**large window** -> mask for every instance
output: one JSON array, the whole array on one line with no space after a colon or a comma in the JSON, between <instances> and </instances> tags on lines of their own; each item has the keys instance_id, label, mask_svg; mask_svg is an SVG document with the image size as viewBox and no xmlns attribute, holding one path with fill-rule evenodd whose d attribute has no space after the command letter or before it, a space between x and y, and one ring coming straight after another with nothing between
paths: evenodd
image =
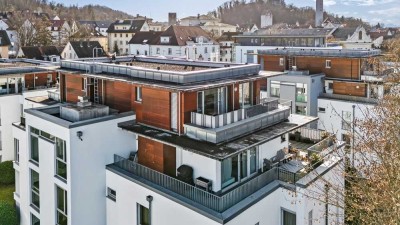
<instances>
[{"instance_id":1,"label":"large window","mask_svg":"<svg viewBox=\"0 0 400 225\"><path fill-rule=\"evenodd\" d=\"M38 163L39 163L39 148L38 135L34 132L39 131L34 128L31 128L31 134L30 141L31 139L30 154L30 159L35 162Z\"/></svg>"},{"instance_id":2,"label":"large window","mask_svg":"<svg viewBox=\"0 0 400 225\"><path fill-rule=\"evenodd\" d=\"M139 204L138 205L138 225L150 225L150 213L149 209Z\"/></svg>"},{"instance_id":3,"label":"large window","mask_svg":"<svg viewBox=\"0 0 400 225\"><path fill-rule=\"evenodd\" d=\"M221 171L222 189L249 177L257 172L257 148L252 148L237 155L230 158L224 159L221 164Z\"/></svg>"},{"instance_id":4,"label":"large window","mask_svg":"<svg viewBox=\"0 0 400 225\"><path fill-rule=\"evenodd\" d=\"M275 97L279 98L280 96L280 83L278 82L271 81L271 94L270 92L271 97Z\"/></svg>"},{"instance_id":5,"label":"large window","mask_svg":"<svg viewBox=\"0 0 400 225\"><path fill-rule=\"evenodd\" d=\"M66 146L66 142L63 140L59 138L56 138L56 175L63 178L63 179L67 179L67 163Z\"/></svg>"},{"instance_id":6,"label":"large window","mask_svg":"<svg viewBox=\"0 0 400 225\"><path fill-rule=\"evenodd\" d=\"M39 209L40 207L40 194L39 179L39 175L36 171L32 170L30 171L31 177L31 204L35 206Z\"/></svg>"},{"instance_id":7,"label":"large window","mask_svg":"<svg viewBox=\"0 0 400 225\"><path fill-rule=\"evenodd\" d=\"M66 225L68 224L67 209L67 191L64 190L57 186L56 185L57 203L57 208L56 213L57 221L57 225Z\"/></svg>"},{"instance_id":8,"label":"large window","mask_svg":"<svg viewBox=\"0 0 400 225\"><path fill-rule=\"evenodd\" d=\"M296 225L296 214L283 210L282 211L282 225Z\"/></svg>"},{"instance_id":9,"label":"large window","mask_svg":"<svg viewBox=\"0 0 400 225\"><path fill-rule=\"evenodd\" d=\"M14 139L14 154L15 162L19 163L19 140L15 138Z\"/></svg>"},{"instance_id":10,"label":"large window","mask_svg":"<svg viewBox=\"0 0 400 225\"><path fill-rule=\"evenodd\" d=\"M252 104L253 91L252 84L251 82L247 83L243 83L239 85L239 104L241 108L247 108L251 106Z\"/></svg>"},{"instance_id":11,"label":"large window","mask_svg":"<svg viewBox=\"0 0 400 225\"><path fill-rule=\"evenodd\" d=\"M198 92L197 101L197 112L209 115L217 115L222 114L227 112L227 92L226 87L222 87L224 88L219 88L206 90L204 91Z\"/></svg>"},{"instance_id":12,"label":"large window","mask_svg":"<svg viewBox=\"0 0 400 225\"><path fill-rule=\"evenodd\" d=\"M307 101L307 84L300 83L296 83L296 102L301 102L306 103Z\"/></svg>"},{"instance_id":13,"label":"large window","mask_svg":"<svg viewBox=\"0 0 400 225\"><path fill-rule=\"evenodd\" d=\"M34 225L40 225L40 221L35 215L31 214L31 224Z\"/></svg>"}]
</instances>

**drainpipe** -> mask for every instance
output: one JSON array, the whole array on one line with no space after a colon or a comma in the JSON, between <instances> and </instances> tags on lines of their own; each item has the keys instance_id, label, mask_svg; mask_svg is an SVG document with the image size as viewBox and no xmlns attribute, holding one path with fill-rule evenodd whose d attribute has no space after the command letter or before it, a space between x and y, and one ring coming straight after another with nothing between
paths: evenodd
<instances>
[{"instance_id":1,"label":"drainpipe","mask_svg":"<svg viewBox=\"0 0 400 225\"><path fill-rule=\"evenodd\" d=\"M146 197L146 199L149 203L149 225L153 224L152 223L152 219L151 221L152 215L152 205L153 197L150 195Z\"/></svg>"},{"instance_id":2,"label":"drainpipe","mask_svg":"<svg viewBox=\"0 0 400 225\"><path fill-rule=\"evenodd\" d=\"M354 165L355 155L354 151L355 135L355 105L352 105L353 111L353 116L352 131L353 135L352 142L352 165L354 169Z\"/></svg>"}]
</instances>

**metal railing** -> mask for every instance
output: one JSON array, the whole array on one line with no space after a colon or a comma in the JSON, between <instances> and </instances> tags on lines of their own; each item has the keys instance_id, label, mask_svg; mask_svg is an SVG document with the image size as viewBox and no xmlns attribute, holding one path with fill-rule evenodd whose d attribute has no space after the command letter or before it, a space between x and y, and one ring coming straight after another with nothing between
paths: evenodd
<instances>
[{"instance_id":1,"label":"metal railing","mask_svg":"<svg viewBox=\"0 0 400 225\"><path fill-rule=\"evenodd\" d=\"M265 128L274 125L287 119L290 115L290 108L281 106L278 110L271 112L266 113L256 116L221 127L217 128L209 128L199 127L195 125L188 124L184 124L184 131L187 136L213 143L219 143L231 140L237 137L251 133L252 133L256 130L264 129Z\"/></svg>"},{"instance_id":2,"label":"metal railing","mask_svg":"<svg viewBox=\"0 0 400 225\"><path fill-rule=\"evenodd\" d=\"M362 97L345 95L332 94L324 93L323 93L318 97L322 98L335 99L340 100L349 101L357 103L358 102L372 104L377 104L379 100L378 99Z\"/></svg>"},{"instance_id":3,"label":"metal railing","mask_svg":"<svg viewBox=\"0 0 400 225\"><path fill-rule=\"evenodd\" d=\"M309 56L332 57L341 57L358 58L362 58L374 56L377 56L381 54L381 50L346 50L340 49L336 50L330 50L324 49L326 50L310 49L277 49L279 50L273 49L268 49L270 50L265 50L259 51L259 54L274 55L281 55L304 56Z\"/></svg>"},{"instance_id":4,"label":"metal railing","mask_svg":"<svg viewBox=\"0 0 400 225\"><path fill-rule=\"evenodd\" d=\"M225 193L218 195L208 192L169 176L129 160L117 155L114 155L114 165L132 174L144 179L193 201L201 205L218 212L223 212L230 208L259 190L274 181L278 180L289 183L294 184L304 175L293 173L277 167L263 173Z\"/></svg>"},{"instance_id":5,"label":"metal railing","mask_svg":"<svg viewBox=\"0 0 400 225\"><path fill-rule=\"evenodd\" d=\"M215 68L198 71L183 72L169 71L165 71L129 66L110 64L103 63L83 62L62 60L61 63L61 67L71 69L85 71L89 73L105 73L114 74L136 78L171 82L180 84L200 82L245 76L258 75L261 69L260 65L256 64L240 65L232 65L232 67L225 67ZM150 61L148 58L148 62L163 63L169 63L159 58L157 62L154 58ZM195 62L181 61L182 65L186 65L193 66Z\"/></svg>"},{"instance_id":6,"label":"metal railing","mask_svg":"<svg viewBox=\"0 0 400 225\"><path fill-rule=\"evenodd\" d=\"M316 144L312 146L307 149L310 152L320 153L324 150L335 145L335 138L336 136L334 134L327 137L321 141Z\"/></svg>"},{"instance_id":7,"label":"metal railing","mask_svg":"<svg viewBox=\"0 0 400 225\"><path fill-rule=\"evenodd\" d=\"M296 131L290 132L290 134L294 134L299 133L300 136L298 137L308 138L311 140L320 141L324 138L323 135L327 132L323 131L314 129L312 129L305 127L301 127L301 128L294 130Z\"/></svg>"},{"instance_id":8,"label":"metal railing","mask_svg":"<svg viewBox=\"0 0 400 225\"><path fill-rule=\"evenodd\" d=\"M210 128L217 128L221 127L249 118L268 112L278 109L278 99L261 99L259 104L249 107L250 108L241 109L218 115L212 116L214 115L208 115L200 113L194 112L191 113L191 123L200 126Z\"/></svg>"}]
</instances>

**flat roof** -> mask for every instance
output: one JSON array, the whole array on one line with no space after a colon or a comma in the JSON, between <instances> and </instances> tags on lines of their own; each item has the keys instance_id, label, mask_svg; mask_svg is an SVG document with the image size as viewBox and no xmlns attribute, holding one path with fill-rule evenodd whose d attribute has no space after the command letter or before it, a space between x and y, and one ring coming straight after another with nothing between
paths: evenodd
<instances>
[{"instance_id":1,"label":"flat roof","mask_svg":"<svg viewBox=\"0 0 400 225\"><path fill-rule=\"evenodd\" d=\"M73 107L73 104L67 103L65 104L60 104L30 109L25 109L25 113L32 115L47 121L68 129L97 123L116 119L130 116L135 115L134 112L130 112L118 113L118 110L110 109L110 115L95 118L74 122L69 121L60 117L60 107Z\"/></svg>"},{"instance_id":2,"label":"flat roof","mask_svg":"<svg viewBox=\"0 0 400 225\"><path fill-rule=\"evenodd\" d=\"M25 98L25 99L32 102L41 104L46 105L52 105L59 104L59 101L54 100L48 97L48 95L46 95L44 96L29 97Z\"/></svg>"},{"instance_id":3,"label":"flat roof","mask_svg":"<svg viewBox=\"0 0 400 225\"><path fill-rule=\"evenodd\" d=\"M367 58L381 55L381 50L362 50L340 49L307 49L295 48L297 49L289 48L277 48L275 49L262 50L258 51L258 55L268 55L291 56L295 56L318 57L329 57L350 58Z\"/></svg>"},{"instance_id":4,"label":"flat roof","mask_svg":"<svg viewBox=\"0 0 400 225\"><path fill-rule=\"evenodd\" d=\"M58 64L47 61L39 60L27 59L21 58L23 59L0 59L0 75L22 74L27 73L43 72L51 70L54 70L58 68Z\"/></svg>"},{"instance_id":5,"label":"flat roof","mask_svg":"<svg viewBox=\"0 0 400 225\"><path fill-rule=\"evenodd\" d=\"M66 60L61 61L61 70L68 71L83 71L86 73L95 75L99 74L133 78L137 78L141 79L167 83L171 83L183 85L212 81L228 79L232 79L240 77L248 77L257 76L261 70L261 66L258 64L244 64L222 63L203 61L194 61L178 59L169 59L157 57L131 57L129 61L121 61L114 64L103 60L102 62L89 62ZM120 65L122 62L126 65Z\"/></svg>"},{"instance_id":6,"label":"flat roof","mask_svg":"<svg viewBox=\"0 0 400 225\"><path fill-rule=\"evenodd\" d=\"M182 136L144 125L136 122L136 120L129 121L118 124L120 128L130 131L140 136L156 140L165 144L179 147L216 160L223 160L254 146L257 146L268 141L281 136L282 135L299 128L312 122L317 120L319 118L293 114L288 117L287 122L283 122L255 132L249 135L227 142L220 144L215 144L203 141L192 139L186 136Z\"/></svg>"}]
</instances>

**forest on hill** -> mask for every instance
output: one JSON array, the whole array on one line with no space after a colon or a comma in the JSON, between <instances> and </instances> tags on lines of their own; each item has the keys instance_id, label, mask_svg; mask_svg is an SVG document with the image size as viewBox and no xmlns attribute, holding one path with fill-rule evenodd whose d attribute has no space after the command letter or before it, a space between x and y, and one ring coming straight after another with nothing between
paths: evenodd
<instances>
[{"instance_id":1,"label":"forest on hill","mask_svg":"<svg viewBox=\"0 0 400 225\"><path fill-rule=\"evenodd\" d=\"M311 7L297 7L291 4L286 4L284 0L233 0L224 3L215 10L209 13L212 15L221 19L222 22L230 24L256 24L260 27L260 16L272 12L274 24L285 23L292 25L296 24L297 22L301 25L315 25L315 9ZM334 18L338 21L347 25L347 27L356 27L360 25L369 25L357 18L340 16L325 12L324 18L331 17L329 18Z\"/></svg>"},{"instance_id":2,"label":"forest on hill","mask_svg":"<svg viewBox=\"0 0 400 225\"><path fill-rule=\"evenodd\" d=\"M67 6L61 3L55 3L54 1L42 0L0 0L0 11L16 12L17 11L27 11L31 12L35 11L39 12L48 13L51 17L58 16L63 19L72 20L70 19L79 20L106 20L113 21L117 19L124 18L132 18L132 16L124 12L112 9L104 6L96 5L87 5L83 6L73 5Z\"/></svg>"}]
</instances>

